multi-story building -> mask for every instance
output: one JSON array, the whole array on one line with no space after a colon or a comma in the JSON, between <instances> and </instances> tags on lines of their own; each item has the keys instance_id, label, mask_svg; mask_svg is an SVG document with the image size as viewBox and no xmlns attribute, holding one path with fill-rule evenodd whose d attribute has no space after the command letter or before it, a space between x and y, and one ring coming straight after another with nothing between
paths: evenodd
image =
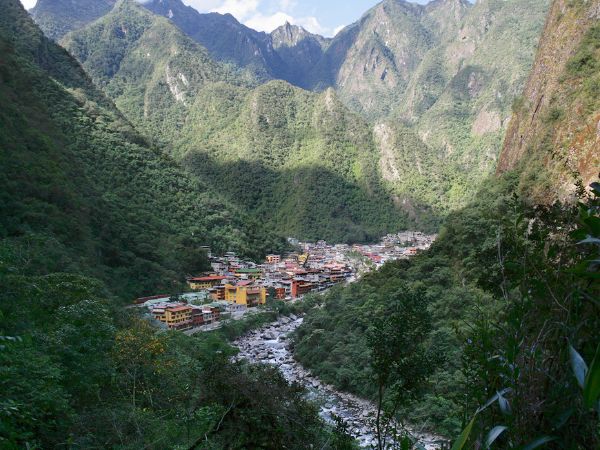
<instances>
[{"instance_id":1,"label":"multi-story building","mask_svg":"<svg viewBox=\"0 0 600 450\"><path fill-rule=\"evenodd\" d=\"M280 255L271 254L266 256L266 262L269 264L279 264L281 261L281 255Z\"/></svg>"},{"instance_id":2,"label":"multi-story building","mask_svg":"<svg viewBox=\"0 0 600 450\"><path fill-rule=\"evenodd\" d=\"M309 281L294 279L291 283L291 297L295 299L296 298L300 297L305 294L310 292L315 289L315 285Z\"/></svg>"},{"instance_id":3,"label":"multi-story building","mask_svg":"<svg viewBox=\"0 0 600 450\"><path fill-rule=\"evenodd\" d=\"M254 280L262 278L263 273L261 269L251 268L238 268L240 269L235 269L234 273L237 278L246 279L254 279Z\"/></svg>"},{"instance_id":4,"label":"multi-story building","mask_svg":"<svg viewBox=\"0 0 600 450\"><path fill-rule=\"evenodd\" d=\"M254 307L260 305L264 305L266 302L266 289L264 286L256 285L252 280L244 280L246 281L241 281L234 285L230 284L225 284L225 301L241 305L245 305L249 307Z\"/></svg>"},{"instance_id":5,"label":"multi-story building","mask_svg":"<svg viewBox=\"0 0 600 450\"><path fill-rule=\"evenodd\" d=\"M205 289L209 289L221 284L226 278L225 276L211 275L209 276L188 278L187 281L191 289L196 290Z\"/></svg>"},{"instance_id":6,"label":"multi-story building","mask_svg":"<svg viewBox=\"0 0 600 450\"><path fill-rule=\"evenodd\" d=\"M190 328L192 325L192 307L188 305L178 304L173 305L157 305L152 311L154 318L166 324L171 329L176 329L178 330Z\"/></svg>"}]
</instances>

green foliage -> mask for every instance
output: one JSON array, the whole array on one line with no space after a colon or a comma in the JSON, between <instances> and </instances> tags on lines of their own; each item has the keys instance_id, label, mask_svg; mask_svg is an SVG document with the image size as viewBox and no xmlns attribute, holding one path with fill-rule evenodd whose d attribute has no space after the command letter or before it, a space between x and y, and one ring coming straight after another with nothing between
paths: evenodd
<instances>
[{"instance_id":1,"label":"green foliage","mask_svg":"<svg viewBox=\"0 0 600 450\"><path fill-rule=\"evenodd\" d=\"M466 379L461 371L462 343L465 335L470 328L469 321L485 317L495 317L503 306L485 289L495 287L501 278L501 269L497 261L497 236L504 219L508 220L516 214L512 205L512 191L515 181L514 177L498 182L490 181L480 193L471 207L448 218L438 240L429 252L407 261L400 261L387 264L378 271L367 275L359 282L344 288L336 288L323 297L323 306L308 313L295 338L297 358L325 381L345 390L370 398L376 398L369 348L367 344L368 329L388 314L395 298L402 298L404 293L417 292L430 317L432 327L425 344L429 349L429 359L435 363L435 370L429 377L425 388L403 413L417 423L429 423L437 432L453 436L460 430L465 399L461 393Z\"/></svg>"},{"instance_id":2,"label":"green foliage","mask_svg":"<svg viewBox=\"0 0 600 450\"><path fill-rule=\"evenodd\" d=\"M563 206L533 208L511 195L517 183L513 174L500 181L491 180L470 207L448 218L437 241L429 251L406 262L387 264L379 272L367 275L356 285L333 291L324 298L322 307L309 313L296 336L296 354L300 361L328 382L361 395L374 398L371 370L365 370L372 362L367 344L370 326L390 315L387 306L395 292L421 291L433 325L427 342L438 359L436 370L430 375L425 389L411 405L400 412L400 417L431 425L437 431L455 437L469 422L471 430L458 445L468 445L475 440L483 442L495 427L507 427L493 439L497 442L528 445L546 434L563 442L574 442L582 448L594 448L598 443L598 418L591 416L586 405L596 406L595 377L581 371L582 390L571 373L565 343L568 339L583 351L581 360L595 361L598 321L597 245L594 239L598 230L598 208L593 197L576 210ZM492 401L500 407L489 408L471 423L472 412L488 401L491 392L497 392Z\"/></svg>"},{"instance_id":3,"label":"green foliage","mask_svg":"<svg viewBox=\"0 0 600 450\"><path fill-rule=\"evenodd\" d=\"M26 15L15 7L7 10L0 20L0 45L4 56L0 64L0 100L3 105L0 115L0 165L2 173L0 184L0 236L4 247L17 259L26 259L29 273L43 274L54 271L83 272L101 279L111 285L116 294L131 297L158 291L170 292L180 285L185 274L205 269L207 265L206 257L199 247L208 244L217 252L235 250L248 255L259 256L272 248L283 248L283 241L264 232L259 225L185 173L176 163L148 144L97 89L64 50L44 38Z\"/></svg>"},{"instance_id":4,"label":"green foliage","mask_svg":"<svg viewBox=\"0 0 600 450\"><path fill-rule=\"evenodd\" d=\"M20 338L2 340L0 351L0 384L3 394L0 404L0 447L5 448L54 448L67 442L74 448L168 448L200 446L204 448L303 448L310 444L326 449L330 433L318 417L316 406L306 402L304 391L298 386L289 385L275 369L230 363L230 357L236 352L216 333L189 337L177 332L162 332L134 314L112 307L113 303L104 299L98 282L75 275L54 274L43 277L2 274L0 278L0 334Z\"/></svg>"},{"instance_id":5,"label":"green foliage","mask_svg":"<svg viewBox=\"0 0 600 450\"><path fill-rule=\"evenodd\" d=\"M375 149L368 123L345 108L331 91L319 95L300 90L284 82L272 82L250 90L239 75L229 74L223 64L211 62L204 49L185 36L165 19L153 15L140 6L126 1L98 21L67 36L62 42L131 121L178 159L198 178L212 186L255 220L286 236L343 241L370 241L387 232L406 227L409 221L404 213L394 204L388 191L380 182Z\"/></svg>"}]
</instances>

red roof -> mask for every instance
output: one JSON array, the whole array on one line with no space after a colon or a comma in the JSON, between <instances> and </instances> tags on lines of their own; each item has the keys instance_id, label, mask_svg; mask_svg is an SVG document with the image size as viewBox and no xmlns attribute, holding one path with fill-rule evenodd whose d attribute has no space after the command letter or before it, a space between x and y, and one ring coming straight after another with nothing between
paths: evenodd
<instances>
[{"instance_id":1,"label":"red roof","mask_svg":"<svg viewBox=\"0 0 600 450\"><path fill-rule=\"evenodd\" d=\"M226 279L226 277L224 276L209 276L205 277L199 277L189 278L188 281L204 282L207 281L220 281Z\"/></svg>"},{"instance_id":2,"label":"red roof","mask_svg":"<svg viewBox=\"0 0 600 450\"><path fill-rule=\"evenodd\" d=\"M191 310L191 307L189 306L180 306L176 307L169 307L168 310L172 312L177 312Z\"/></svg>"}]
</instances>

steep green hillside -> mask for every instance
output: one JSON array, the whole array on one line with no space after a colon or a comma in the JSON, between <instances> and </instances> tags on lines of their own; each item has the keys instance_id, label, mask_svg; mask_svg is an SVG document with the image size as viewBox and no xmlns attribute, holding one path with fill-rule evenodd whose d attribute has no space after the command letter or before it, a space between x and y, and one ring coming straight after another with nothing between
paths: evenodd
<instances>
[{"instance_id":1,"label":"steep green hillside","mask_svg":"<svg viewBox=\"0 0 600 450\"><path fill-rule=\"evenodd\" d=\"M198 244L212 244L218 252L234 247L258 252L268 244L269 236L252 229L253 222L183 173L177 164L148 145L99 90L95 88L73 58L42 35L17 0L0 0L0 219L0 449L110 448L114 449L213 448L335 448L335 442L349 439L326 426L299 386L288 384L274 368L232 362L235 351L219 333L189 336L155 327L136 309L124 308L122 301L135 295L178 288L185 271L202 269L207 261Z\"/></svg>"},{"instance_id":2,"label":"steep green hillside","mask_svg":"<svg viewBox=\"0 0 600 450\"><path fill-rule=\"evenodd\" d=\"M171 0L168 5L157 1L150 3L149 9L168 17L174 14L171 20L189 35L210 49L213 56L243 65L251 64L240 55L261 55L261 65L269 76L284 79L298 86L318 91L333 87L344 104L373 122L380 166L390 168L382 182L408 214L419 213L417 205L427 205L440 217L463 206L473 197L483 180L494 171L514 99L523 88L550 0L482 0L474 5L465 0L439 0L424 6L400 0L386 0L377 5L330 41L322 41L296 27L282 27L271 34L272 46L243 49L237 44L227 41L227 36L246 36L249 30L240 30L203 36L192 30L207 28L190 25L221 18L194 14L176 7L179 0ZM241 53L234 56L228 53L233 49ZM256 42L248 37L243 42ZM432 164L420 164L426 160Z\"/></svg>"},{"instance_id":3,"label":"steep green hillside","mask_svg":"<svg viewBox=\"0 0 600 450\"><path fill-rule=\"evenodd\" d=\"M403 228L409 224L400 204L395 204L381 184L370 128L360 117L351 113L337 100L334 92L330 90L318 95L301 90L281 81L273 81L254 90L243 90L224 85L217 85L202 92L191 109L187 122L174 146L192 171L210 180L233 200L282 232L301 238L361 241L375 238L388 231Z\"/></svg>"},{"instance_id":4,"label":"steep green hillside","mask_svg":"<svg viewBox=\"0 0 600 450\"><path fill-rule=\"evenodd\" d=\"M389 188L409 206L414 200L429 205L440 215L464 206L474 196L484 179L494 171L514 99L522 90L534 53L549 1L495 0L480 1L473 5L463 0L443 0L420 6L396 0L387 0L374 7L357 22L336 36L313 74L313 86L334 85L344 103L373 121L380 155L380 164L389 168L384 177ZM424 189L430 180L434 182L432 189Z\"/></svg>"},{"instance_id":5,"label":"steep green hillside","mask_svg":"<svg viewBox=\"0 0 600 450\"><path fill-rule=\"evenodd\" d=\"M168 142L182 126L195 95L208 82L225 81L241 84L253 83L249 74L212 61L204 48L189 39L167 20L152 14L132 1L120 1L110 13L81 30L66 36L60 43L76 58L98 86L102 87L105 93L114 100L117 107L140 129L160 143Z\"/></svg>"},{"instance_id":6,"label":"steep green hillside","mask_svg":"<svg viewBox=\"0 0 600 450\"><path fill-rule=\"evenodd\" d=\"M424 6L400 0L384 0L332 39L325 39L288 24L267 35L245 27L229 15L202 14L178 0L152 0L142 5L163 19L151 16L127 2L120 2L116 9L97 22L67 37L63 42L135 125L163 145L174 142L182 129L188 144L219 149L204 173L220 173L221 154L242 145L228 141L211 142L204 134L192 138L185 130L190 101L208 82L217 81L249 86L275 78L321 93L332 86L343 103L372 122L372 138L372 176L403 213L421 223L436 221L470 201L485 178L494 171L513 102L524 84L549 0L482 0L473 5L465 0L438 0ZM204 121L220 120L218 112L204 116ZM260 154L272 144L257 140ZM244 124L248 133L262 135L250 124ZM359 221L363 213L355 209L351 222ZM169 23L174 24L200 47L177 32ZM264 188L244 181L255 193ZM366 234L387 228L367 226ZM278 227L283 232L298 232L298 228ZM176 153L182 155L190 149L184 144ZM193 123L191 127L201 131L205 125ZM286 100L285 84L279 83L283 90L280 96ZM344 179L343 183L355 184L356 179ZM327 236L347 236L346 231ZM237 188L229 192L238 196Z\"/></svg>"},{"instance_id":7,"label":"steep green hillside","mask_svg":"<svg viewBox=\"0 0 600 450\"><path fill-rule=\"evenodd\" d=\"M327 382L377 400L381 373L387 374L384 406L413 421L458 439L461 429L465 429L463 448L474 448L497 432L497 448L532 448L544 441L551 448L597 448L600 444L598 404L600 391L593 387L598 373L600 313L600 274L598 265L600 229L600 185L597 178L598 136L596 129L600 107L594 95L600 58L597 27L600 10L598 2L556 0L553 4L531 76L503 151L500 177L488 178L469 206L448 216L433 247L411 260L392 263L352 285L316 298L322 305L309 313L295 337L297 358ZM428 337L410 347L423 352L418 371L402 353L402 336L420 336L425 328ZM556 200L568 180L568 191L574 192L574 178L592 182L587 192L580 190L567 202L544 206L534 200ZM415 309L429 319L421 323L405 313ZM563 152L568 142L569 154L567 169ZM587 379L582 376L582 366L589 367Z\"/></svg>"},{"instance_id":8,"label":"steep green hillside","mask_svg":"<svg viewBox=\"0 0 600 450\"><path fill-rule=\"evenodd\" d=\"M63 41L67 49L79 59L92 78L105 89L125 115L180 160L194 173L258 220L272 226L282 235L313 239L350 240L367 240L408 225L407 216L401 204L394 201L382 184L373 140L369 125L342 105L331 90L320 94L310 93L278 80L253 89L244 86L241 80L229 74L223 66L210 60L204 49L185 36L165 19L153 15L137 4L125 1L100 20L67 36Z\"/></svg>"},{"instance_id":9,"label":"steep green hillside","mask_svg":"<svg viewBox=\"0 0 600 450\"><path fill-rule=\"evenodd\" d=\"M205 267L205 258L199 246L210 245L217 251L235 249L248 254L258 255L280 244L262 231L258 225L201 184L184 173L175 162L147 144L98 89L94 87L76 62L60 47L46 39L25 14L15 12L14 4L1 19L0 99L3 106L0 112L2 174L0 236L15 258L26 261L32 274L53 271L83 272L98 277L112 286L115 293L131 296L171 289L182 281L185 274Z\"/></svg>"}]
</instances>

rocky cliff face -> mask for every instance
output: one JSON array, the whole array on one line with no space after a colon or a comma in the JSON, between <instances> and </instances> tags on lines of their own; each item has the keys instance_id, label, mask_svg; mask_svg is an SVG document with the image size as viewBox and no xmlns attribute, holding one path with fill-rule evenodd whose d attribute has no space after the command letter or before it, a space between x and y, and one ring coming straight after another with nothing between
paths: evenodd
<instances>
[{"instance_id":1,"label":"rocky cliff face","mask_svg":"<svg viewBox=\"0 0 600 450\"><path fill-rule=\"evenodd\" d=\"M597 178L600 164L600 0L555 0L547 20L534 66L522 96L515 104L515 110L498 164L498 173L521 169L522 185L536 201L551 201L557 198L563 199L573 192L578 179L585 185Z\"/></svg>"}]
</instances>

